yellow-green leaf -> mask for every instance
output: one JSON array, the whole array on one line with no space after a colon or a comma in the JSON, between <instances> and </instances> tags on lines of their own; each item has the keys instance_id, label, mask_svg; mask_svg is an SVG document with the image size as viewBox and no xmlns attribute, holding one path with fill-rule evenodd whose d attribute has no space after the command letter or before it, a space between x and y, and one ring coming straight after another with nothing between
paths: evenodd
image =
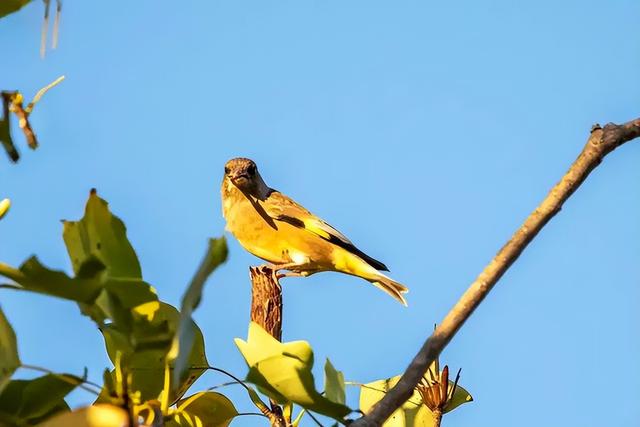
<instances>
[{"instance_id":1,"label":"yellow-green leaf","mask_svg":"<svg viewBox=\"0 0 640 427\"><path fill-rule=\"evenodd\" d=\"M248 381L256 385L267 395L281 404L291 401L309 410L340 420L350 413L351 409L342 404L334 402L321 395L316 389L313 375L311 371L313 367L313 353L309 344L304 341L281 343L272 337L258 324L251 322L247 341L235 339L236 344L244 357L249 367Z\"/></svg>"},{"instance_id":2,"label":"yellow-green leaf","mask_svg":"<svg viewBox=\"0 0 640 427\"><path fill-rule=\"evenodd\" d=\"M422 405L421 398L418 392L414 391L413 395L383 423L383 427L431 427L435 425L431 411L424 405ZM360 397L360 408L365 414L369 412L373 405L383 398L387 391L396 384L400 377L400 375L389 379L376 381L361 386Z\"/></svg>"},{"instance_id":3,"label":"yellow-green leaf","mask_svg":"<svg viewBox=\"0 0 640 427\"><path fill-rule=\"evenodd\" d=\"M228 398L221 394L213 392L200 392L178 402L177 408L172 417L165 425L168 427L198 427L202 426L211 427L226 427L238 413L232 402Z\"/></svg>"},{"instance_id":4,"label":"yellow-green leaf","mask_svg":"<svg viewBox=\"0 0 640 427\"><path fill-rule=\"evenodd\" d=\"M12 380L0 394L0 420L10 420L14 423L35 424L61 410L69 409L63 398L84 381L78 377L67 374L48 374L31 380Z\"/></svg>"},{"instance_id":5,"label":"yellow-green leaf","mask_svg":"<svg viewBox=\"0 0 640 427\"><path fill-rule=\"evenodd\" d=\"M324 368L325 378L325 396L330 400L345 405L346 399L344 376L342 372L335 369L327 357Z\"/></svg>"},{"instance_id":6,"label":"yellow-green leaf","mask_svg":"<svg viewBox=\"0 0 640 427\"><path fill-rule=\"evenodd\" d=\"M30 2L32 0L0 0L0 18L17 11Z\"/></svg>"},{"instance_id":7,"label":"yellow-green leaf","mask_svg":"<svg viewBox=\"0 0 640 427\"><path fill-rule=\"evenodd\" d=\"M130 424L128 415L126 411L118 407L106 404L99 404L56 416L39 425L39 427L128 427Z\"/></svg>"},{"instance_id":8,"label":"yellow-green leaf","mask_svg":"<svg viewBox=\"0 0 640 427\"><path fill-rule=\"evenodd\" d=\"M451 411L455 409L462 404L471 402L473 399L469 392L458 384L455 390L453 395L446 405L443 412L446 413ZM449 388L452 388L454 383L451 381L449 381Z\"/></svg>"},{"instance_id":9,"label":"yellow-green leaf","mask_svg":"<svg viewBox=\"0 0 640 427\"><path fill-rule=\"evenodd\" d=\"M10 200L8 199L4 199L0 201L0 219L4 217L9 210L11 205Z\"/></svg>"},{"instance_id":10,"label":"yellow-green leaf","mask_svg":"<svg viewBox=\"0 0 640 427\"><path fill-rule=\"evenodd\" d=\"M220 265L226 261L228 253L226 239L223 235L222 237L209 239L207 252L182 299L181 311L192 311L199 305L203 289L207 279Z\"/></svg>"},{"instance_id":11,"label":"yellow-green leaf","mask_svg":"<svg viewBox=\"0 0 640 427\"><path fill-rule=\"evenodd\" d=\"M160 301L155 309L141 314L134 311L133 322L133 330L130 341L126 334L113 327L107 327L102 330L108 354L111 360L115 365L118 351L121 354L123 365L132 375L132 390L140 392L142 400L158 399L164 387L164 371L168 352L177 329L180 316L179 312L172 306ZM173 402L181 397L186 391L206 370L208 363L204 348L204 339L202 333L196 324L191 321L194 337L187 359L187 375L174 387L169 400ZM108 402L105 389L99 400L101 402Z\"/></svg>"},{"instance_id":12,"label":"yellow-green leaf","mask_svg":"<svg viewBox=\"0 0 640 427\"><path fill-rule=\"evenodd\" d=\"M215 269L226 261L228 251L225 236L215 239L209 239L209 243L207 252L182 299L180 318L177 332L174 337L169 357L173 362L174 369L172 376L172 385L177 386L183 383L185 379L189 374L188 368L190 352L193 346L197 328L191 317L193 310L199 305L204 286L208 278Z\"/></svg>"},{"instance_id":13,"label":"yellow-green leaf","mask_svg":"<svg viewBox=\"0 0 640 427\"><path fill-rule=\"evenodd\" d=\"M0 308L0 393L2 391L9 381L14 371L20 366L20 362L18 354L16 335L2 310Z\"/></svg>"},{"instance_id":14,"label":"yellow-green leaf","mask_svg":"<svg viewBox=\"0 0 640 427\"><path fill-rule=\"evenodd\" d=\"M60 271L51 270L43 266L36 257L32 257L24 262L20 268L20 274L8 276L26 290L45 294L79 302L90 304L96 299L101 290L102 286L99 279L95 276L91 278L71 278L66 274Z\"/></svg>"},{"instance_id":15,"label":"yellow-green leaf","mask_svg":"<svg viewBox=\"0 0 640 427\"><path fill-rule=\"evenodd\" d=\"M126 228L123 222L110 212L106 201L97 196L96 191L92 190L87 202L83 218L78 221L63 221L63 237L76 275L85 261L94 256L106 266L107 274L111 277L138 279L142 278L141 268L135 252L126 235Z\"/></svg>"},{"instance_id":16,"label":"yellow-green leaf","mask_svg":"<svg viewBox=\"0 0 640 427\"><path fill-rule=\"evenodd\" d=\"M416 389L411 396L399 409L398 408L383 425L385 427L429 427L433 426L433 417L431 412L426 406L422 404L422 398ZM388 379L375 381L361 386L360 399L360 409L366 414L373 406L373 405L383 398L387 391L397 384L401 376L399 375ZM469 402L473 400L471 396L465 389L458 385L452 399L444 410L445 414L463 403ZM449 387L453 387L453 382L449 381Z\"/></svg>"}]
</instances>

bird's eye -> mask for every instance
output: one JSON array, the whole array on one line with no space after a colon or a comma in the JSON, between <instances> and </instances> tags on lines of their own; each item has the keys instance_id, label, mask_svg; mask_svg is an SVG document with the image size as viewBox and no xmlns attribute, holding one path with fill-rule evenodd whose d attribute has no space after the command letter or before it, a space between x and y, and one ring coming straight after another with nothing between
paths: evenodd
<instances>
[{"instance_id":1,"label":"bird's eye","mask_svg":"<svg viewBox=\"0 0 640 427\"><path fill-rule=\"evenodd\" d=\"M228 175L230 173L230 169L229 167L225 167L225 168L224 170L226 175Z\"/></svg>"},{"instance_id":2,"label":"bird's eye","mask_svg":"<svg viewBox=\"0 0 640 427\"><path fill-rule=\"evenodd\" d=\"M255 175L256 171L256 166L253 164L247 168L247 172L251 175Z\"/></svg>"}]
</instances>

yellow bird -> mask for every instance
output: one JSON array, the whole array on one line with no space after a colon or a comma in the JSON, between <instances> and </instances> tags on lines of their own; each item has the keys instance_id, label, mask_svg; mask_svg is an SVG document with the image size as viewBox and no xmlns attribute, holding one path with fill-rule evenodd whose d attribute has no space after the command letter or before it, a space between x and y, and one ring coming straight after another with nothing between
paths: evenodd
<instances>
[{"instance_id":1,"label":"yellow bird","mask_svg":"<svg viewBox=\"0 0 640 427\"><path fill-rule=\"evenodd\" d=\"M274 271L287 270L282 276L306 276L323 271L336 271L363 278L381 289L406 306L406 301L402 294L408 291L406 287L384 275L378 270L389 271L385 265L365 254L341 233L294 201L281 193L268 187L260 175L256 165L252 160L244 158L236 158L226 162L224 177L221 190L223 213L227 223L227 230L231 232L245 249L254 255L271 263Z\"/></svg>"}]
</instances>

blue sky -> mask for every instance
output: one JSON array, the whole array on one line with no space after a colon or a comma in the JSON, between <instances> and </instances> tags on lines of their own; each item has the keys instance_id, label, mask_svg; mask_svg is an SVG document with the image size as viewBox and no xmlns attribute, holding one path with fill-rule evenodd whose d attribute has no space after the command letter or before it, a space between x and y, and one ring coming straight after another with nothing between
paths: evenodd
<instances>
[{"instance_id":1,"label":"blue sky","mask_svg":"<svg viewBox=\"0 0 640 427\"><path fill-rule=\"evenodd\" d=\"M350 381L366 382L400 373L430 331L579 153L594 122L622 122L640 115L640 39L637 32L640 2L619 0L550 2L287 1L183 2L148 1L64 2L59 47L42 61L38 55L41 1L0 22L0 87L31 93L63 73L68 79L45 96L32 117L42 147L28 152L16 130L23 157L17 166L0 157L0 197L11 197L14 208L0 223L0 260L16 265L35 253L49 266L72 271L62 241L60 219L79 219L90 188L94 186L126 224L146 277L163 299L176 305L204 251L207 238L224 232L218 191L225 160L244 155L256 160L266 181L336 226L365 251L389 265L393 277L411 288L406 309L364 281L331 273L284 281L284 339L307 339L314 346L318 368L328 356ZM461 382L476 400L445 417L444 426L633 425L640 419L640 331L640 144L628 144L610 155L524 253L442 355L442 362L463 370ZM20 353L24 362L79 374L85 365L96 382L108 363L100 335L72 304L39 296L2 291L0 303L18 333ZM240 375L247 371L231 339L246 336L250 297L248 266L259 262L230 238L230 259L209 282L195 318L204 332L210 362ZM226 389L244 411L252 408L239 389ZM197 384L202 389L227 379L208 373ZM76 391L70 400L75 406L90 402L92 396ZM257 426L257 419L243 416L233 426ZM350 390L351 404L357 405L356 390Z\"/></svg>"}]
</instances>

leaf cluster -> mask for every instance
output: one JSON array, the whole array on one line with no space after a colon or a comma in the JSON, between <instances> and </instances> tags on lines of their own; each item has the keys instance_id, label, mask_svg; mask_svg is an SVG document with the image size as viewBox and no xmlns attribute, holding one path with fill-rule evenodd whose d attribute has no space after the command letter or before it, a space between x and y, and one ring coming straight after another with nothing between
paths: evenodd
<instances>
[{"instance_id":1,"label":"leaf cluster","mask_svg":"<svg viewBox=\"0 0 640 427\"><path fill-rule=\"evenodd\" d=\"M313 422L320 424L314 413L346 425L354 411L347 405L344 375L327 359L324 366L324 391L317 390L313 373L314 357L312 347L305 341L279 342L255 322L250 323L247 340L234 340L248 367L248 374L244 380L209 364L206 356L204 337L191 315L200 303L207 278L228 258L225 238L210 239L207 251L182 299L180 310L160 300L154 287L144 280L138 257L127 237L125 224L109 210L108 203L91 190L83 217L77 221L63 221L63 236L73 271L72 275L46 267L35 257L28 258L18 269L0 263L0 274L14 282L6 287L64 299L75 303L82 313L94 322L104 339L106 350L112 365L104 371L102 385L90 382L85 375L59 374L47 371L45 375L29 380L11 378L18 368L30 368L20 360L16 335L0 309L0 425L95 426L145 425L178 427L227 426L238 415L262 415L272 422L272 408L265 403L263 395L273 404L282 405L284 418L289 426L298 427L306 413ZM195 381L208 369L226 374L245 389L259 413L240 413L233 402L223 394L209 390L201 391L185 396ZM395 426L430 426L431 410L417 389L413 397L384 425ZM360 385L360 413L368 411L400 377ZM79 386L97 395L93 406L71 411L64 397ZM446 404L446 412L471 399L470 395L456 382ZM426 389L436 385L442 376L435 366Z\"/></svg>"}]
</instances>

